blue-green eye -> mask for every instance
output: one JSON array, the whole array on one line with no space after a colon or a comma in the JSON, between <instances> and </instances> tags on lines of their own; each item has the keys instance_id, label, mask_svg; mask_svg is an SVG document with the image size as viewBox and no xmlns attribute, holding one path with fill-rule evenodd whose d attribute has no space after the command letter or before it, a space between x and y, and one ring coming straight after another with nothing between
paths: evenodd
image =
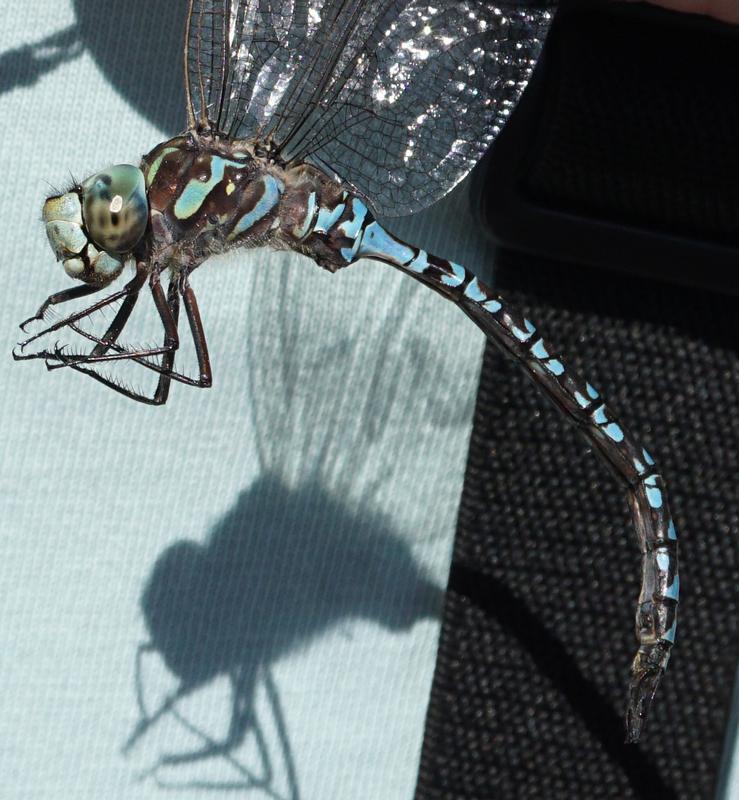
<instances>
[{"instance_id":1,"label":"blue-green eye","mask_svg":"<svg viewBox=\"0 0 739 800\"><path fill-rule=\"evenodd\" d=\"M148 206L144 176L138 168L126 164L114 166L87 179L82 185L83 201L82 208L85 225L92 240L100 249L112 253L123 254L132 250L142 237L146 229L148 218Z\"/></svg>"}]
</instances>

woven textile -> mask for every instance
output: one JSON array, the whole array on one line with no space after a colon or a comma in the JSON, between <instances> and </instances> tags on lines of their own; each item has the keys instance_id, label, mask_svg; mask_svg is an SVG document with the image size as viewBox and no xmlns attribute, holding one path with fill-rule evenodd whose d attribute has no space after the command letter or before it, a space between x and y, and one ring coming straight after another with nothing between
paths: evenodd
<instances>
[{"instance_id":1,"label":"woven textile","mask_svg":"<svg viewBox=\"0 0 739 800\"><path fill-rule=\"evenodd\" d=\"M540 121L534 146L536 153L525 181L525 192L539 203L575 213L733 245L739 244L739 149L735 146L739 122L739 85L736 79L739 56L739 29L714 25L701 18L652 11L647 18L618 3L590 8L562 17L549 38Z\"/></svg>"}]
</instances>

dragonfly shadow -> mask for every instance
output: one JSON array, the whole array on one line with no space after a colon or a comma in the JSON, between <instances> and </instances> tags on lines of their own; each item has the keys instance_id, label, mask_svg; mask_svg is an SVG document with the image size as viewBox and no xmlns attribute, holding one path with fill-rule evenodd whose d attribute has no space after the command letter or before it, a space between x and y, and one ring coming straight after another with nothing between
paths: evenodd
<instances>
[{"instance_id":1,"label":"dragonfly shadow","mask_svg":"<svg viewBox=\"0 0 739 800\"><path fill-rule=\"evenodd\" d=\"M353 509L318 485L307 485L292 491L275 477L263 477L241 494L232 509L216 525L204 544L183 540L161 553L144 588L141 605L150 639L139 654L139 666L144 655L155 653L177 680L175 688L153 712L142 699L147 693L142 671L137 668L137 687L142 715L124 750L129 751L165 717L174 718L199 740L197 749L160 755L147 774L163 785L172 786L161 775L183 766L217 758L224 759L234 780L199 780L175 784L180 788L261 790L266 797L284 797L272 788L277 779L290 788L285 796L295 800L299 795L296 767L272 666L327 632L355 620L369 620L390 630L406 630L422 619L440 616L444 592L430 581L415 562L409 547L383 516ZM224 675L228 678L232 700L226 735L219 742L181 710L182 701ZM244 765L237 753L249 738L261 764L259 772ZM259 689L267 697L272 735L268 736L255 704ZM276 763L278 747L281 764Z\"/></svg>"},{"instance_id":2,"label":"dragonfly shadow","mask_svg":"<svg viewBox=\"0 0 739 800\"><path fill-rule=\"evenodd\" d=\"M72 25L56 33L33 42L0 53L0 94L19 87L25 87L33 85L44 75L61 65L78 57L84 49L77 25Z\"/></svg>"},{"instance_id":3,"label":"dragonfly shadow","mask_svg":"<svg viewBox=\"0 0 739 800\"><path fill-rule=\"evenodd\" d=\"M153 3L148 0L132 0L126 3L100 3L95 0L73 0L80 36L85 46L107 78L120 94L151 122L168 133L176 133L185 128L185 98L183 84L183 40L186 17L187 3L176 0L163 0Z\"/></svg>"},{"instance_id":4,"label":"dragonfly shadow","mask_svg":"<svg viewBox=\"0 0 739 800\"><path fill-rule=\"evenodd\" d=\"M74 0L75 23L46 37L0 53L0 94L19 87L30 86L58 67L88 51L115 89L142 114L164 131L174 133L185 127L185 105L182 75L182 46L187 4L176 0L154 3L143 0L133 0L127 3L100 3L93 0Z\"/></svg>"}]
</instances>

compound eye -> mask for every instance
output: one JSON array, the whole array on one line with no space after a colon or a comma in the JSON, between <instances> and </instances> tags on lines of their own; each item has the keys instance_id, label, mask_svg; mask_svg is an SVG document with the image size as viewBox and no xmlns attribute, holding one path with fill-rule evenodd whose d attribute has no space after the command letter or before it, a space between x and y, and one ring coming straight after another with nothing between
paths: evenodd
<instances>
[{"instance_id":1,"label":"compound eye","mask_svg":"<svg viewBox=\"0 0 739 800\"><path fill-rule=\"evenodd\" d=\"M148 206L144 176L141 170L131 165L116 165L87 179L82 185L83 202L82 207L84 221L88 232L92 240L100 249L111 253L122 254L131 251L144 235L148 219Z\"/></svg>"}]
</instances>

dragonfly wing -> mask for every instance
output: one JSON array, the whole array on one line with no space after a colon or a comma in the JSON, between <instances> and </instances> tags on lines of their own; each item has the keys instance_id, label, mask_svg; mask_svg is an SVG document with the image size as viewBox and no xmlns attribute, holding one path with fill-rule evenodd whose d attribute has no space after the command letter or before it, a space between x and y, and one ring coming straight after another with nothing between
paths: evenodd
<instances>
[{"instance_id":1,"label":"dragonfly wing","mask_svg":"<svg viewBox=\"0 0 739 800\"><path fill-rule=\"evenodd\" d=\"M311 162L366 199L377 215L394 216L415 212L443 196L468 173L497 135L527 83L541 49L552 15L550 0L511 0L494 5L484 0L384 0L368 3L363 0L282 0L191 0L186 48L188 86L192 119L234 137L260 140L288 163Z\"/></svg>"},{"instance_id":2,"label":"dragonfly wing","mask_svg":"<svg viewBox=\"0 0 739 800\"><path fill-rule=\"evenodd\" d=\"M202 127L212 128L236 138L266 138L268 130L265 124L271 116L275 99L303 58L305 46L312 32L307 24L309 7L304 1L292 3L275 0L190 0L185 35L185 75L191 121Z\"/></svg>"}]
</instances>

